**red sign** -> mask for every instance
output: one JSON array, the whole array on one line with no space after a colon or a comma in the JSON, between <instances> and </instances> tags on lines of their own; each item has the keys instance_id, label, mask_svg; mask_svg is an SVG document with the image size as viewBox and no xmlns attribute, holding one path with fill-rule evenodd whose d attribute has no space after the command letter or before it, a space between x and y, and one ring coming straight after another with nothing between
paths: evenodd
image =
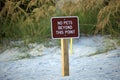
<instances>
[{"instance_id":1,"label":"red sign","mask_svg":"<svg viewBox=\"0 0 120 80\"><path fill-rule=\"evenodd\" d=\"M79 37L79 22L78 17L74 16L70 16L66 17L52 17L51 20L51 28L52 38L75 38Z\"/></svg>"}]
</instances>

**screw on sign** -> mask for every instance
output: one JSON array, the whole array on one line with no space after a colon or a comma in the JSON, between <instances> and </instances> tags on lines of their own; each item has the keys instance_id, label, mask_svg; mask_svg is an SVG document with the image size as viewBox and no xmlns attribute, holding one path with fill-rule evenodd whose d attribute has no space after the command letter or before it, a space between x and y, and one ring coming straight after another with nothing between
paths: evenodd
<instances>
[{"instance_id":1,"label":"screw on sign","mask_svg":"<svg viewBox=\"0 0 120 80\"><path fill-rule=\"evenodd\" d=\"M78 38L79 36L79 22L78 17L74 16L69 16L67 17L52 17L51 20L51 30L52 38L55 39L60 39L61 37L61 45L62 59L62 75L65 76L69 76L69 62L68 51L69 53L68 48L68 40L64 38Z\"/></svg>"},{"instance_id":2,"label":"screw on sign","mask_svg":"<svg viewBox=\"0 0 120 80\"><path fill-rule=\"evenodd\" d=\"M51 27L52 31L51 29L52 34L52 38L56 38L54 39L59 38L74 38L79 36L79 29L78 24L79 26L78 22L79 24L78 17L74 16L70 16L68 17L52 17L51 22Z\"/></svg>"}]
</instances>

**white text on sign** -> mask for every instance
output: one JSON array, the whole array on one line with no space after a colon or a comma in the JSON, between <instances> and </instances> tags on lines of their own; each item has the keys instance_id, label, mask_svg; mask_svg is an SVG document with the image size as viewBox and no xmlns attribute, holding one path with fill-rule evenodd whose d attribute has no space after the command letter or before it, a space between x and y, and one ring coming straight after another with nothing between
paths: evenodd
<instances>
[{"instance_id":1,"label":"white text on sign","mask_svg":"<svg viewBox=\"0 0 120 80\"><path fill-rule=\"evenodd\" d=\"M57 29L56 34L66 34L64 35L70 34L74 34L75 33L75 29L74 31L73 28L72 23L73 25L72 21L58 21L57 23L58 27L58 31ZM64 31L63 32L63 30L64 30Z\"/></svg>"}]
</instances>

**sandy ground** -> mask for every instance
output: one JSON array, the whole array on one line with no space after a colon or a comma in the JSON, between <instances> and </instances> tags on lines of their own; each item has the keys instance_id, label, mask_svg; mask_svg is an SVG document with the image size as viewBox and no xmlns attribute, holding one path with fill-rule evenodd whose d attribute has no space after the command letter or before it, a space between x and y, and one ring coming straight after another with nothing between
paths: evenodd
<instances>
[{"instance_id":1,"label":"sandy ground","mask_svg":"<svg viewBox=\"0 0 120 80\"><path fill-rule=\"evenodd\" d=\"M120 80L120 48L117 44L117 40L114 40L107 37L97 36L93 36L95 37L82 37L79 39L75 39L73 43L73 54L71 55L69 55L69 59L70 75L65 77L62 77L61 72L61 55L60 48L56 46L48 47L43 46L45 45L39 44L33 44L35 45L29 44L33 46L28 49L15 47L5 50L4 52L0 54L0 80ZM29 54L29 57L25 58L22 57L26 57L26 54Z\"/></svg>"}]
</instances>

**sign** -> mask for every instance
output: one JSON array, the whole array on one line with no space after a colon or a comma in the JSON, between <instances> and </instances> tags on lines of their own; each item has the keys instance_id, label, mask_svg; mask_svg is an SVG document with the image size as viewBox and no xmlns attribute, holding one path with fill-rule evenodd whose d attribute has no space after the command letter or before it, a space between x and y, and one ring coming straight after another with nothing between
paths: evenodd
<instances>
[{"instance_id":1,"label":"sign","mask_svg":"<svg viewBox=\"0 0 120 80\"><path fill-rule=\"evenodd\" d=\"M51 20L51 29L52 37L53 39L60 38L75 38L79 37L79 21L77 16L69 16L67 17L52 17Z\"/></svg>"},{"instance_id":2,"label":"sign","mask_svg":"<svg viewBox=\"0 0 120 80\"><path fill-rule=\"evenodd\" d=\"M51 28L52 38L55 39L60 39L61 37L61 46L62 60L62 75L65 76L69 76L69 56L68 51L69 53L68 48L68 40L64 38L75 38L79 37L79 22L78 17L74 16L69 16L67 17L52 17L51 20ZM70 40L72 41L72 39ZM72 42L70 43L72 44Z\"/></svg>"}]
</instances>

